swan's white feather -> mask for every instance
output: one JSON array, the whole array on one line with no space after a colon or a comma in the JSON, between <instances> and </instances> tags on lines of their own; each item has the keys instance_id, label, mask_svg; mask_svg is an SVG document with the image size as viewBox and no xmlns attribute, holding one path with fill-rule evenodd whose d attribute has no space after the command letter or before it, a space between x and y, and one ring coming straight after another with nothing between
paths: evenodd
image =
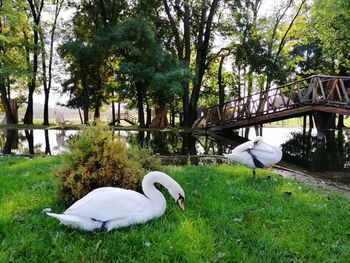
<instances>
[{"instance_id":1,"label":"swan's white feather","mask_svg":"<svg viewBox=\"0 0 350 263\"><path fill-rule=\"evenodd\" d=\"M118 219L122 220L125 218L138 218L142 221L145 218L149 218L152 210L152 205L149 199L145 196L135 191L118 188L104 187L95 190L91 192L67 209L63 214L74 215L78 215L82 217L91 218L104 222Z\"/></svg>"},{"instance_id":2,"label":"swan's white feather","mask_svg":"<svg viewBox=\"0 0 350 263\"><path fill-rule=\"evenodd\" d=\"M65 225L79 228L90 231L98 228L110 230L114 228L128 226L132 224L143 223L153 218L160 216L165 212L166 206L166 202L164 196L154 187L154 183L158 182L162 184L167 188L174 199L180 196L184 197L184 193L181 187L172 179L167 175L161 172L150 172L144 177L142 185L145 195L139 193L134 191L120 188L108 187L99 188L92 191L69 207L63 214L47 213L47 215L58 219Z\"/></svg>"},{"instance_id":3,"label":"swan's white feather","mask_svg":"<svg viewBox=\"0 0 350 263\"><path fill-rule=\"evenodd\" d=\"M70 227L83 229L89 231L100 228L102 226L102 222L92 220L92 219L79 216L63 214L48 213L46 214L50 216L58 219L63 224Z\"/></svg>"},{"instance_id":4,"label":"swan's white feather","mask_svg":"<svg viewBox=\"0 0 350 263\"><path fill-rule=\"evenodd\" d=\"M252 156L246 151L251 148L251 153L256 156L257 159L267 167L277 163L282 159L282 150L274 146L269 145L264 142L261 137L257 137L255 140L249 141L242 144L234 148L231 154L226 155L226 157L231 160L242 164L247 166L251 168L256 168ZM255 146L253 142L259 139L259 144L258 142Z\"/></svg>"}]
</instances>

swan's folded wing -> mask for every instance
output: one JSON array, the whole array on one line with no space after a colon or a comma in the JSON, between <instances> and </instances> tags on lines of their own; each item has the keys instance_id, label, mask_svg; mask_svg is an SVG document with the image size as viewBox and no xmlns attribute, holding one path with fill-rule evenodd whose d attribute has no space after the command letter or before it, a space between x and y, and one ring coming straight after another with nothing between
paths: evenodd
<instances>
[{"instance_id":1,"label":"swan's folded wing","mask_svg":"<svg viewBox=\"0 0 350 263\"><path fill-rule=\"evenodd\" d=\"M266 166L269 166L279 162L282 158L282 152L279 148L265 144L260 144L262 145L259 145L254 149L251 151L255 154L256 158Z\"/></svg>"},{"instance_id":2,"label":"swan's folded wing","mask_svg":"<svg viewBox=\"0 0 350 263\"><path fill-rule=\"evenodd\" d=\"M133 217L146 212L152 209L151 201L143 195L134 191L117 188L109 188L105 189L101 188L96 192L86 196L78 201L64 212L66 214L77 215L104 222L107 221L129 217Z\"/></svg>"},{"instance_id":3,"label":"swan's folded wing","mask_svg":"<svg viewBox=\"0 0 350 263\"><path fill-rule=\"evenodd\" d=\"M68 208L65 212L76 210L85 205L89 203L92 199L99 198L99 196L104 195L108 193L112 193L115 192L116 188L112 187L102 187L94 190L85 195L85 196L74 203Z\"/></svg>"},{"instance_id":4,"label":"swan's folded wing","mask_svg":"<svg viewBox=\"0 0 350 263\"><path fill-rule=\"evenodd\" d=\"M240 153L246 151L248 149L253 147L254 143L253 141L248 141L235 147L232 152L233 153L239 152Z\"/></svg>"}]
</instances>

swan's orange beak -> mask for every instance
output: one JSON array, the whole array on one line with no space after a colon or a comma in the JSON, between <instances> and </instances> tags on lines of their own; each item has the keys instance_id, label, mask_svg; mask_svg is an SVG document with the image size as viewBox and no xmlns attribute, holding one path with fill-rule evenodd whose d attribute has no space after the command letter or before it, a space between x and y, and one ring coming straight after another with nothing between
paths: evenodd
<instances>
[{"instance_id":1,"label":"swan's orange beak","mask_svg":"<svg viewBox=\"0 0 350 263\"><path fill-rule=\"evenodd\" d=\"M185 211L184 200L185 199L179 198L177 201L177 202L179 206L182 211Z\"/></svg>"}]
</instances>

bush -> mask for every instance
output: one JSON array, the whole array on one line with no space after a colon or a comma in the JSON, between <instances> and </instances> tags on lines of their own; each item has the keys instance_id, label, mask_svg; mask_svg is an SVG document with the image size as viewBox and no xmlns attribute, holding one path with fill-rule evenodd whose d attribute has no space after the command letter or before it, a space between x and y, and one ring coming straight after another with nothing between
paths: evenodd
<instances>
[{"instance_id":1,"label":"bush","mask_svg":"<svg viewBox=\"0 0 350 263\"><path fill-rule=\"evenodd\" d=\"M150 148L142 148L137 144L132 144L131 148L129 150L129 158L139 163L139 164L146 172L149 171L158 171L163 169L163 168L159 159L155 159L153 155L153 150Z\"/></svg>"},{"instance_id":2,"label":"bush","mask_svg":"<svg viewBox=\"0 0 350 263\"><path fill-rule=\"evenodd\" d=\"M76 138L71 140L68 144L70 152L62 155L62 164L53 170L53 174L59 178L59 196L64 202L69 204L79 199L94 189L104 186L111 186L132 189L136 189L140 187L142 179L146 171L137 160L137 157L128 152L126 145L119 136L112 136L112 133L105 128L98 126L86 127ZM134 158L128 158L131 154Z\"/></svg>"}]
</instances>

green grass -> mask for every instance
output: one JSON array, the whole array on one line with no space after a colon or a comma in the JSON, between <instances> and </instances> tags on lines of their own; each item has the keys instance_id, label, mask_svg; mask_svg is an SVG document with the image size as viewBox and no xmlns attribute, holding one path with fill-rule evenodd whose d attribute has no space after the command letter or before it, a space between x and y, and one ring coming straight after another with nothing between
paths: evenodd
<instances>
[{"instance_id":1,"label":"green grass","mask_svg":"<svg viewBox=\"0 0 350 263\"><path fill-rule=\"evenodd\" d=\"M303 125L303 117L295 117L297 118L292 118L274 122L265 124L264 126L271 127L277 126L288 127L302 127ZM346 116L345 116L344 120L344 124L346 127L350 127L350 118ZM307 122L306 127L309 127L309 118L307 118ZM336 120L336 124L338 121L339 120Z\"/></svg>"},{"instance_id":2,"label":"green grass","mask_svg":"<svg viewBox=\"0 0 350 263\"><path fill-rule=\"evenodd\" d=\"M164 216L144 224L114 230L108 233L89 233L65 227L56 220L41 213L43 208L50 207L56 212L64 211L64 207L56 198L56 181L50 174L51 167L60 162L59 157L27 159L7 158L0 159L0 262L348 262L350 255L350 200L349 196L309 187L298 182L286 180L267 171L258 170L258 179L253 181L250 169L239 166L230 165L170 167L165 169L182 185L186 194L186 210L183 214L165 191L169 206ZM290 197L283 192L292 192ZM270 174L272 179L266 179Z\"/></svg>"}]
</instances>

